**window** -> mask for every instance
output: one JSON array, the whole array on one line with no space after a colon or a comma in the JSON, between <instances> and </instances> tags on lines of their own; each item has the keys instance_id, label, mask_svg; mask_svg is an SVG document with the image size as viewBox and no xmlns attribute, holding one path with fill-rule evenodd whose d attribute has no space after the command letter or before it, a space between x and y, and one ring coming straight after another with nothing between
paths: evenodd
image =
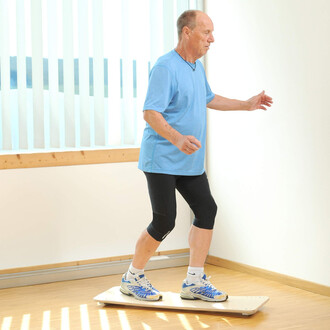
<instances>
[{"instance_id":1,"label":"window","mask_svg":"<svg viewBox=\"0 0 330 330\"><path fill-rule=\"evenodd\" d=\"M58 151L121 148L139 146L144 126L141 113L148 82L148 74L157 57L175 47L177 40L175 22L180 13L189 8L202 9L202 1L172 0L123 0L119 1L105 0L22 0L11 1L0 0L0 154L34 153Z\"/></svg>"}]
</instances>

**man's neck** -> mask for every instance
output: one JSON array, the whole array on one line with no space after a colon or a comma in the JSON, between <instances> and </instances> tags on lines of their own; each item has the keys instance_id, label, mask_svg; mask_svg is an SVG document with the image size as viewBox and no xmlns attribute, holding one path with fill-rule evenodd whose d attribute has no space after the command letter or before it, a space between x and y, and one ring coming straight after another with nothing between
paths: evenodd
<instances>
[{"instance_id":1,"label":"man's neck","mask_svg":"<svg viewBox=\"0 0 330 330\"><path fill-rule=\"evenodd\" d=\"M197 59L197 57L193 56L186 47L183 46L185 45L180 44L180 41L175 49L175 51L186 61L187 61L194 64Z\"/></svg>"}]
</instances>

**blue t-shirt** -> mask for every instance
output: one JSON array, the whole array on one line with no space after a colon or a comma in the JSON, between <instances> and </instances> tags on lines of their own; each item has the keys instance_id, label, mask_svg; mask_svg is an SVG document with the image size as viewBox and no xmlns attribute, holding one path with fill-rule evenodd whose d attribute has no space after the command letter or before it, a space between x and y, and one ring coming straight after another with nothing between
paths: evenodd
<instances>
[{"instance_id":1,"label":"blue t-shirt","mask_svg":"<svg viewBox=\"0 0 330 330\"><path fill-rule=\"evenodd\" d=\"M201 175L204 171L205 146L206 138L206 105L214 98L214 94L211 90L207 81L203 66L199 60L196 61L196 67L195 72L180 56L174 49L158 59L150 73L148 90L143 110L153 110L161 113L166 121L175 129L183 135L191 135L197 138L201 142L202 148L190 155L184 153L166 139L162 137L154 131L147 122L143 136L141 147L138 168L146 172L170 174L175 175Z\"/></svg>"}]
</instances>

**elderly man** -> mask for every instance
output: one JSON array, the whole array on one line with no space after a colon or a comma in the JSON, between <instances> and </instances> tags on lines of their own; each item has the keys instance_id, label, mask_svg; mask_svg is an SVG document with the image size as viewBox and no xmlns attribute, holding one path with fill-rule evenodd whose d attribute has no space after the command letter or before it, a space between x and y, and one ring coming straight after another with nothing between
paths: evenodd
<instances>
[{"instance_id":1,"label":"elderly man","mask_svg":"<svg viewBox=\"0 0 330 330\"><path fill-rule=\"evenodd\" d=\"M208 84L202 64L198 59L207 53L210 46L214 41L212 20L202 11L189 10L184 12L178 19L177 24L179 40L176 48L159 58L151 71L148 90L144 107L144 118L147 122L142 141L139 162L139 167L146 175L153 214L153 220L137 241L135 254L128 271L122 276L121 293L134 296L136 299L153 301L161 299L161 293L153 287L144 274L145 265L161 243L174 227L176 215L175 188L179 191L194 213L195 218L189 233L190 258L187 276L182 285L181 299L200 299L208 301L224 301L228 298L226 293L215 288L204 274L204 265L211 241L217 206L211 194L204 166L206 134L206 107L217 110L248 110L265 109L272 104L272 99L263 92L245 101L233 100L214 94Z\"/></svg>"}]
</instances>

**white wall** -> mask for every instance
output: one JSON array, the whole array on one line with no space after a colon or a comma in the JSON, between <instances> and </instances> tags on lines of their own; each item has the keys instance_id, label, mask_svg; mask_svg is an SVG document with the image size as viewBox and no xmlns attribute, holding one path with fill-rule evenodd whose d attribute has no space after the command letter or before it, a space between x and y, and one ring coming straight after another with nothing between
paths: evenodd
<instances>
[{"instance_id":1,"label":"white wall","mask_svg":"<svg viewBox=\"0 0 330 330\"><path fill-rule=\"evenodd\" d=\"M269 111L243 112L209 112L208 151L208 173L213 191L219 207L216 229L210 254L216 256L330 286L330 135L330 113L329 100L330 78L330 2L326 0L303 1L299 0L207 0L207 10L214 23L216 40L208 53L208 79L214 92L231 98L246 99L265 89L274 99L274 106Z\"/></svg>"},{"instance_id":2,"label":"white wall","mask_svg":"<svg viewBox=\"0 0 330 330\"><path fill-rule=\"evenodd\" d=\"M0 171L0 269L29 266L116 256L134 253L135 243L140 233L151 221L152 216L145 177L143 173L137 169L137 163L110 164L7 170ZM159 251L188 248L187 238L190 221L190 210L179 196L177 226L160 247Z\"/></svg>"}]
</instances>

